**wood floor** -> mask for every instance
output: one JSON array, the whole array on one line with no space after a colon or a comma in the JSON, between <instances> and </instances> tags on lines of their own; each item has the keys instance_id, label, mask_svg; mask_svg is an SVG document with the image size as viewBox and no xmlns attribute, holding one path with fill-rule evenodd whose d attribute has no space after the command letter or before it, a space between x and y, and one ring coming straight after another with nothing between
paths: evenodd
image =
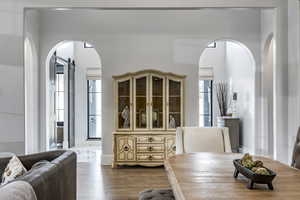
<instances>
[{"instance_id":1,"label":"wood floor","mask_svg":"<svg viewBox=\"0 0 300 200\"><path fill-rule=\"evenodd\" d=\"M149 188L168 188L170 187L164 168L154 168L132 167L121 168L117 169L113 169L109 166L101 166L95 163L78 163L77 172L77 199L80 200L134 200L138 199L138 194L142 191Z\"/></svg>"}]
</instances>

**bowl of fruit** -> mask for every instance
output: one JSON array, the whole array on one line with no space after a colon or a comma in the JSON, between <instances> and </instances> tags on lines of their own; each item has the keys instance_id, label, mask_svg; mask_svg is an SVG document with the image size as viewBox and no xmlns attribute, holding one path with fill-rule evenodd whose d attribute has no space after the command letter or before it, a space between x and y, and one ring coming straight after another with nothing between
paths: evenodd
<instances>
[{"instance_id":1,"label":"bowl of fruit","mask_svg":"<svg viewBox=\"0 0 300 200\"><path fill-rule=\"evenodd\" d=\"M237 178L239 174L239 173L245 176L245 177L249 179L249 181L247 187L248 189L252 189L254 188L254 184L267 184L269 189L273 191L273 187L272 182L276 175L276 173L269 169L265 167L263 162L259 160L254 161L251 155L249 154L245 154L242 159L237 159L233 161L233 163L235 167L234 177Z\"/></svg>"}]
</instances>

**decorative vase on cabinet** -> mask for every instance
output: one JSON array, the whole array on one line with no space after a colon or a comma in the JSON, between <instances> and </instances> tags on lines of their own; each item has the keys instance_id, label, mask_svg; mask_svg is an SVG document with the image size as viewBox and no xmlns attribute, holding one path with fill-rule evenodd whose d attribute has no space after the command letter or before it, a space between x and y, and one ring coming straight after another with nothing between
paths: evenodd
<instances>
[{"instance_id":1,"label":"decorative vase on cabinet","mask_svg":"<svg viewBox=\"0 0 300 200\"><path fill-rule=\"evenodd\" d=\"M129 165L158 166L163 165L164 159L174 155L176 150L175 143L175 132L177 127L184 125L184 84L185 76L171 73L166 73L154 70L146 70L133 73L129 73L122 75L113 77L115 85L115 123L116 129L113 133L113 151L114 155L113 162L113 167L120 165Z\"/></svg>"}]
</instances>

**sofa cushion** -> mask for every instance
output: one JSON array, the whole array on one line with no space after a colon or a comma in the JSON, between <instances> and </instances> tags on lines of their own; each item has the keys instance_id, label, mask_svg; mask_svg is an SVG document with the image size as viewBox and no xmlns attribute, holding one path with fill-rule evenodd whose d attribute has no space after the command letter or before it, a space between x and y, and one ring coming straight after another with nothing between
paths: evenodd
<instances>
[{"instance_id":1,"label":"sofa cushion","mask_svg":"<svg viewBox=\"0 0 300 200\"><path fill-rule=\"evenodd\" d=\"M6 167L4 172L2 176L2 181L1 185L3 185L9 183L11 181L12 181L18 177L23 175L27 170L26 169L21 162L17 156L13 156L10 160L7 166Z\"/></svg>"},{"instance_id":2,"label":"sofa cushion","mask_svg":"<svg viewBox=\"0 0 300 200\"><path fill-rule=\"evenodd\" d=\"M14 181L1 187L0 188L0 199L3 200L37 200L35 193L31 185L28 183L24 181Z\"/></svg>"}]
</instances>

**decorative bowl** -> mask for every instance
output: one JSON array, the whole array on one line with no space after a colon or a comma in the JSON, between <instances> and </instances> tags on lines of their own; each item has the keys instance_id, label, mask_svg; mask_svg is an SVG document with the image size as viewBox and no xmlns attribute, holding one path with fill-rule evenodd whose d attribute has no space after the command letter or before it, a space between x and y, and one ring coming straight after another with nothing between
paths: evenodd
<instances>
[{"instance_id":1,"label":"decorative bowl","mask_svg":"<svg viewBox=\"0 0 300 200\"><path fill-rule=\"evenodd\" d=\"M270 175L263 175L257 174L251 170L245 167L241 164L241 159L232 160L235 167L234 178L237 178L239 173L240 173L250 180L249 181L247 187L248 189L252 189L254 188L254 184L267 184L269 189L272 190L274 189L272 183L272 182L276 175L276 173L271 170L267 168L266 168Z\"/></svg>"}]
</instances>

